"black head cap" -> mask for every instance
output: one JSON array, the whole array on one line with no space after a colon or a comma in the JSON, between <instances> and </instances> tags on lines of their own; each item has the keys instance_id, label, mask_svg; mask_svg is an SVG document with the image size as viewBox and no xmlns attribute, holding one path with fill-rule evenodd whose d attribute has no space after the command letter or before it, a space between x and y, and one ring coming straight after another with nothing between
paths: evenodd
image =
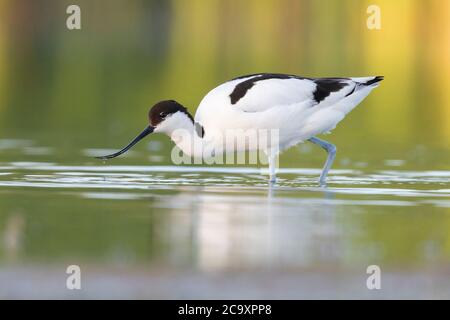
<instances>
[{"instance_id":1,"label":"black head cap","mask_svg":"<svg viewBox=\"0 0 450 320\"><path fill-rule=\"evenodd\" d=\"M193 119L186 108L177 102L173 100L164 100L166 101L161 101L157 103L150 109L148 114L150 125L154 127L160 123L168 116L173 114L177 112L184 112L193 122Z\"/></svg>"}]
</instances>

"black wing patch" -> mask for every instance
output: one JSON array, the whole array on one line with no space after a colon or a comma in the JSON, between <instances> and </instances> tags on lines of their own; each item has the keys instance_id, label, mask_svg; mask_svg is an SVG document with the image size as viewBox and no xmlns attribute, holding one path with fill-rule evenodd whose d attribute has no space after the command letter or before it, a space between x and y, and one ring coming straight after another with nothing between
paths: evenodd
<instances>
[{"instance_id":1,"label":"black wing patch","mask_svg":"<svg viewBox=\"0 0 450 320\"><path fill-rule=\"evenodd\" d=\"M347 80L349 79L339 78L323 78L319 79L315 79L313 80L316 84L317 85L316 89L313 94L314 100L318 103L319 103L329 96L332 92L336 92L348 85L345 81L344 83L343 80Z\"/></svg>"},{"instance_id":2,"label":"black wing patch","mask_svg":"<svg viewBox=\"0 0 450 320\"><path fill-rule=\"evenodd\" d=\"M264 80L273 79L290 79L292 78L303 79L296 76L283 74L275 74L266 73L262 74L259 74L244 76L233 79L234 80L243 79L241 78L251 77L251 78L237 84L233 91L229 96L231 100L231 104L236 104L239 100L245 96L248 91L254 86L256 82Z\"/></svg>"},{"instance_id":3,"label":"black wing patch","mask_svg":"<svg viewBox=\"0 0 450 320\"><path fill-rule=\"evenodd\" d=\"M317 87L313 93L313 97L316 102L319 103L329 96L333 92L337 92L349 84L344 81L350 80L346 78L320 78L316 79L296 76L294 75L283 74L265 73L262 74L256 74L238 77L233 79L234 80L243 79L248 77L252 77L237 84L233 91L229 96L231 100L231 104L236 104L239 100L245 96L250 89L254 86L256 82L264 80L273 79L297 79L302 80L307 79L313 81Z\"/></svg>"},{"instance_id":4,"label":"black wing patch","mask_svg":"<svg viewBox=\"0 0 450 320\"><path fill-rule=\"evenodd\" d=\"M385 79L384 78L383 76L375 76L377 77L373 77L375 78L371 80L366 82L366 83L363 84L367 86L375 84Z\"/></svg>"},{"instance_id":5,"label":"black wing patch","mask_svg":"<svg viewBox=\"0 0 450 320\"><path fill-rule=\"evenodd\" d=\"M200 124L196 122L195 122L194 126L196 134L201 138L203 138L205 133L204 127Z\"/></svg>"}]
</instances>

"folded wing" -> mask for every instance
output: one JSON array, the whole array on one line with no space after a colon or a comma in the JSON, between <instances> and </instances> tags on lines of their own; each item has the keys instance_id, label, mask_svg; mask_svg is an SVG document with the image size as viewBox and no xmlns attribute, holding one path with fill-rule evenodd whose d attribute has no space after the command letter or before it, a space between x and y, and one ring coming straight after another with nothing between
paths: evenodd
<instances>
[{"instance_id":1,"label":"folded wing","mask_svg":"<svg viewBox=\"0 0 450 320\"><path fill-rule=\"evenodd\" d=\"M346 78L305 78L292 75L278 74L257 74L241 77L233 80L228 83L229 99L230 107L245 112L261 112L276 106L299 104L303 106L316 107L321 107L332 105L353 94L361 88L369 86L375 86L383 77Z\"/></svg>"}]
</instances>

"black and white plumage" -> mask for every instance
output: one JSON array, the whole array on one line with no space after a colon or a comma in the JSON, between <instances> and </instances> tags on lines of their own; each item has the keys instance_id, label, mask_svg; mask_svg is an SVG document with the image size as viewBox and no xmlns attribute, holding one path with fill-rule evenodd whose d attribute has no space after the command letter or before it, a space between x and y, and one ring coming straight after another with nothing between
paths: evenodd
<instances>
[{"instance_id":1,"label":"black and white plumage","mask_svg":"<svg viewBox=\"0 0 450 320\"><path fill-rule=\"evenodd\" d=\"M201 102L195 116L195 121L203 126L207 136L209 130L227 129L231 127L245 129L250 129L256 126L267 129L280 128L280 146L281 150L310 138L318 134L331 131L337 124L377 86L383 77L340 78L319 78L315 79L282 74L269 74L265 73L239 77L223 84L210 91Z\"/></svg>"},{"instance_id":2,"label":"black and white plumage","mask_svg":"<svg viewBox=\"0 0 450 320\"><path fill-rule=\"evenodd\" d=\"M224 152L233 151L254 150L247 145L241 150L229 150L223 144L223 138L228 130L276 130L280 133L276 146L266 145L263 150L268 155L271 181L275 180L274 148L277 153L301 142L309 141L322 147L327 151L328 157L320 179L321 184L324 184L328 172L334 159L336 148L331 144L314 136L319 134L329 132L384 79L380 76L348 78L309 78L283 74L263 73L238 77L213 88L202 100L193 119L183 106L172 100L159 102L149 112L150 126L126 147L117 153L101 158L111 158L123 153L145 136L152 132L166 133L186 154L196 157L204 157L204 147ZM202 148L193 148L199 144Z\"/></svg>"}]
</instances>

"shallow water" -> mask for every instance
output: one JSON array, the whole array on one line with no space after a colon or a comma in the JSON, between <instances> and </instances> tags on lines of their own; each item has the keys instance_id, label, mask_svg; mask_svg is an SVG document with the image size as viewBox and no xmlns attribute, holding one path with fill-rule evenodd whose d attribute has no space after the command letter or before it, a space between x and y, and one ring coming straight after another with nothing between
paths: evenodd
<instances>
[{"instance_id":1,"label":"shallow water","mask_svg":"<svg viewBox=\"0 0 450 320\"><path fill-rule=\"evenodd\" d=\"M56 158L54 148L37 146L33 141L0 140L6 158L14 158L19 153L21 161L7 161L0 163L0 229L2 240L0 280L7 284L0 292L5 297L73 297L63 289L66 265L76 264L89 271L90 279L86 289L74 297L153 297L157 298L236 297L297 298L314 296L310 291L315 288L319 297L450 297L450 284L430 285L445 278L450 262L450 170L409 170L406 161L398 159L383 162L379 169L351 162L331 171L328 186L323 188L316 186L320 169L287 167L279 169L277 185L268 185L265 168L222 166L176 166L160 161L148 166L128 163L150 163L138 150L122 159L108 162L94 161L89 157L109 150L80 150L82 161L41 161ZM383 293L376 296L365 288L366 267L373 264L380 266L388 279ZM413 293L407 287L413 281L424 289ZM165 149L153 148L154 157L164 158ZM30 281L42 290L29 290ZM236 288L240 282L242 292L236 296ZM111 293L110 286L120 291ZM236 284L226 289L229 282Z\"/></svg>"}]
</instances>

